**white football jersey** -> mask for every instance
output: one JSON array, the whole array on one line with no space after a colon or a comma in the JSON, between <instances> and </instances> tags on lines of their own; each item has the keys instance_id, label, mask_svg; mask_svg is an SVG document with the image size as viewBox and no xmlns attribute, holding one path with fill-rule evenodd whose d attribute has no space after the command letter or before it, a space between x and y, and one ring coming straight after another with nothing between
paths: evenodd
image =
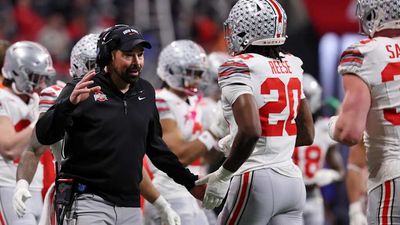
<instances>
[{"instance_id":1,"label":"white football jersey","mask_svg":"<svg viewBox=\"0 0 400 225\"><path fill-rule=\"evenodd\" d=\"M49 108L55 104L56 100L64 87L65 87L66 84L62 82L57 82L57 84L50 86L42 90L40 94L39 111L41 113L42 113L46 112Z\"/></svg>"},{"instance_id":2,"label":"white football jersey","mask_svg":"<svg viewBox=\"0 0 400 225\"><path fill-rule=\"evenodd\" d=\"M343 52L338 70L340 74L354 74L358 76L368 85L371 96L371 106L367 118L366 129L364 133L364 139L367 152L368 165L370 174L368 188L370 190L388 180L400 176L400 106L400 37L393 38L381 37L364 40L350 46Z\"/></svg>"},{"instance_id":3,"label":"white football jersey","mask_svg":"<svg viewBox=\"0 0 400 225\"><path fill-rule=\"evenodd\" d=\"M200 107L203 115L201 120L202 122L202 126L203 130L207 130L211 125L211 122L215 119L215 115L217 111L217 107L221 107L220 102L216 102L212 99L208 97L201 97L199 105Z\"/></svg>"},{"instance_id":4,"label":"white football jersey","mask_svg":"<svg viewBox=\"0 0 400 225\"><path fill-rule=\"evenodd\" d=\"M58 80L57 84L48 87L42 90L40 94L39 108L39 112L41 113L45 113L48 109L54 105L63 88L64 88L66 84ZM62 159L63 140L60 141L50 146L54 157L57 162L61 162L63 160Z\"/></svg>"},{"instance_id":5,"label":"white football jersey","mask_svg":"<svg viewBox=\"0 0 400 225\"><path fill-rule=\"evenodd\" d=\"M298 111L299 104L301 99L305 98L302 85L302 79L303 69L301 68L302 62L299 58L289 54L283 56L282 60L271 59L258 54L243 54L235 57L222 64L219 69L218 80L220 86L222 90L222 106L225 118L230 125L230 135L234 138L238 130L238 127L233 116L232 105L239 96L243 94L250 94L254 96L259 110L260 121L262 129L262 135L259 139L252 154L236 173L239 174L250 170L254 170L264 168L271 168L280 173L288 176L297 177L301 177L301 173L297 166L294 165L291 158L295 145L297 130L295 121Z\"/></svg>"},{"instance_id":6,"label":"white football jersey","mask_svg":"<svg viewBox=\"0 0 400 225\"><path fill-rule=\"evenodd\" d=\"M332 146L338 143L329 137L328 131L328 127L329 119L321 117L316 120L314 125L315 129L315 135L313 144L309 146L296 147L293 154L293 160L297 166L298 165L302 172L304 181L306 185L311 185L315 183L312 180L317 171L323 167L328 149Z\"/></svg>"},{"instance_id":7,"label":"white football jersey","mask_svg":"<svg viewBox=\"0 0 400 225\"><path fill-rule=\"evenodd\" d=\"M14 127L16 132L18 132L24 129L29 126L31 122L26 118L28 118L29 110L27 104L21 100L18 96L4 89L0 89L0 116L4 116L8 117L11 121ZM16 183L16 173L19 160L9 160L5 158L0 155L0 186L15 187ZM30 185L30 190L41 190L43 186L43 164L39 162L39 164L34 177Z\"/></svg>"},{"instance_id":8,"label":"white football jersey","mask_svg":"<svg viewBox=\"0 0 400 225\"><path fill-rule=\"evenodd\" d=\"M197 96L192 96L188 98L188 101L185 101L173 93L166 89L156 90L156 104L160 116L160 120L167 119L175 120L180 131L186 141L191 141L197 138L203 130L202 125L202 120L203 116L201 111L200 102L200 98ZM176 197L191 196L184 186L176 183L166 174L158 169L153 165L149 163L153 176L153 183L161 194L165 197L170 199ZM200 160L197 160L188 167L193 174L200 174L201 168Z\"/></svg>"}]
</instances>

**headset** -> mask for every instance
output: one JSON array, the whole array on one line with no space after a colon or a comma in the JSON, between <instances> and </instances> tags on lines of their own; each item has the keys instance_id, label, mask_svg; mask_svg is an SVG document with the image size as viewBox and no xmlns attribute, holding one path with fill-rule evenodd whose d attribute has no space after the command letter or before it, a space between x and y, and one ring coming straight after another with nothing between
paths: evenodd
<instances>
[{"instance_id":1,"label":"headset","mask_svg":"<svg viewBox=\"0 0 400 225\"><path fill-rule=\"evenodd\" d=\"M100 34L99 39L97 43L97 54L96 61L97 67L104 68L111 60L112 59L111 52L116 49L117 46L119 41L120 41L120 37L113 32L121 28L126 28L131 26L124 24L117 24L112 27L108 28Z\"/></svg>"}]
</instances>

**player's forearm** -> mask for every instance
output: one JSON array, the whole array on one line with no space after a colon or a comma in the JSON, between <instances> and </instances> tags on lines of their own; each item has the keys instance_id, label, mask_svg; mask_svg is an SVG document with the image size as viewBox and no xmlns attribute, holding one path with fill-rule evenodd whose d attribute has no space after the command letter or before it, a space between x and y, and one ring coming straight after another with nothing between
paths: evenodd
<instances>
[{"instance_id":1,"label":"player's forearm","mask_svg":"<svg viewBox=\"0 0 400 225\"><path fill-rule=\"evenodd\" d=\"M174 153L179 152L176 154L180 162L185 166L189 165L206 153L207 153L207 149L205 145L201 142L196 139L196 140L184 144L180 146L178 151L174 151Z\"/></svg>"},{"instance_id":2,"label":"player's forearm","mask_svg":"<svg viewBox=\"0 0 400 225\"><path fill-rule=\"evenodd\" d=\"M17 175L16 180L24 179L25 180L29 182L30 184L35 174L38 164L40 160L40 156L35 155L35 153L29 150L28 150L23 153L20 161L17 168Z\"/></svg>"},{"instance_id":3,"label":"player's forearm","mask_svg":"<svg viewBox=\"0 0 400 225\"><path fill-rule=\"evenodd\" d=\"M306 99L302 99L301 102L299 109L299 113L296 118L295 121L296 121L297 133L295 146L304 146L311 145L313 142L315 134L314 125L311 112L310 112L308 104Z\"/></svg>"},{"instance_id":4,"label":"player's forearm","mask_svg":"<svg viewBox=\"0 0 400 225\"><path fill-rule=\"evenodd\" d=\"M24 150L26 150L27 147L32 133L32 128L28 127L23 130L19 132L14 133L13 135L7 136L3 136L0 146L0 154L7 159L11 160L15 160L19 158Z\"/></svg>"},{"instance_id":5,"label":"player's forearm","mask_svg":"<svg viewBox=\"0 0 400 225\"><path fill-rule=\"evenodd\" d=\"M357 76L350 74L346 75L346 73L343 77L343 82L345 91L345 95L339 115L336 120L330 120L331 126L334 130L330 129L330 135L333 139L345 144L349 145L353 145L361 141L363 133L365 129L367 118L371 103L371 97L369 87Z\"/></svg>"},{"instance_id":6,"label":"player's forearm","mask_svg":"<svg viewBox=\"0 0 400 225\"><path fill-rule=\"evenodd\" d=\"M253 151L257 142L259 138L259 135L255 133L247 133L239 131L236 136L234 141L232 145L231 153L227 159L224 163L223 167L228 170L232 172L234 172L246 161Z\"/></svg>"},{"instance_id":7,"label":"player's forearm","mask_svg":"<svg viewBox=\"0 0 400 225\"><path fill-rule=\"evenodd\" d=\"M327 154L326 159L329 166L340 174L342 180L344 177L346 172L344 167L344 163L342 157L338 151L338 147L337 145L333 145L331 146L330 146L327 152Z\"/></svg>"},{"instance_id":8,"label":"player's forearm","mask_svg":"<svg viewBox=\"0 0 400 225\"><path fill-rule=\"evenodd\" d=\"M295 145L296 147L303 146L307 146L312 144L313 143L314 135L314 128L308 128L304 126L297 126L298 133L297 133Z\"/></svg>"},{"instance_id":9,"label":"player's forearm","mask_svg":"<svg viewBox=\"0 0 400 225\"><path fill-rule=\"evenodd\" d=\"M143 168L142 173L143 177L141 182L140 185L141 194L148 202L153 203L160 195L160 194L157 190L152 183L150 178Z\"/></svg>"},{"instance_id":10,"label":"player's forearm","mask_svg":"<svg viewBox=\"0 0 400 225\"><path fill-rule=\"evenodd\" d=\"M362 177L359 172L351 170L348 170L346 177L346 184L347 194L349 201L350 204L354 202L356 202L360 200L364 194L363 189L363 181Z\"/></svg>"}]
</instances>

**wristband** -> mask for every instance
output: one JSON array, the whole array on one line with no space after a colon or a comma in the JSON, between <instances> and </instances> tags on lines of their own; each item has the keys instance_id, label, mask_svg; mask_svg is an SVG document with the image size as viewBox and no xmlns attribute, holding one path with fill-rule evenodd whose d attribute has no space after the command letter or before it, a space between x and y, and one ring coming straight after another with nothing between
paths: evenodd
<instances>
[{"instance_id":1,"label":"wristband","mask_svg":"<svg viewBox=\"0 0 400 225\"><path fill-rule=\"evenodd\" d=\"M25 189L29 189L29 182L28 184L27 180L23 179L21 179L17 181L16 185L16 189L22 188Z\"/></svg>"},{"instance_id":2,"label":"wristband","mask_svg":"<svg viewBox=\"0 0 400 225\"><path fill-rule=\"evenodd\" d=\"M362 172L362 168L357 165L356 165L352 163L348 163L347 168L347 170L351 170L358 173Z\"/></svg>"},{"instance_id":3,"label":"wristband","mask_svg":"<svg viewBox=\"0 0 400 225\"><path fill-rule=\"evenodd\" d=\"M360 201L358 201L351 203L349 206L349 215L358 214L356 213L361 213L363 212L362 207L362 205Z\"/></svg>"},{"instance_id":4,"label":"wristband","mask_svg":"<svg viewBox=\"0 0 400 225\"><path fill-rule=\"evenodd\" d=\"M222 166L220 166L218 170L216 172L216 176L220 179L226 181L230 180L234 173L235 172L232 172L226 169Z\"/></svg>"},{"instance_id":5,"label":"wristband","mask_svg":"<svg viewBox=\"0 0 400 225\"><path fill-rule=\"evenodd\" d=\"M152 204L152 205L160 211L161 211L166 208L169 207L170 207L170 205L163 196L160 195Z\"/></svg>"},{"instance_id":6,"label":"wristband","mask_svg":"<svg viewBox=\"0 0 400 225\"><path fill-rule=\"evenodd\" d=\"M217 142L213 136L209 131L203 131L198 138L199 141L203 143L206 147L209 152L211 150L213 146L217 144Z\"/></svg>"}]
</instances>

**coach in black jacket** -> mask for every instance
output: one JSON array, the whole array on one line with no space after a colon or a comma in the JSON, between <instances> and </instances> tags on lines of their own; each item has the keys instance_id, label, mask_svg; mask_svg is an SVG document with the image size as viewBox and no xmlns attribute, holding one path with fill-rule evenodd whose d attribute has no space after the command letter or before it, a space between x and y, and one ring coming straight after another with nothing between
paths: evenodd
<instances>
[{"instance_id":1,"label":"coach in black jacket","mask_svg":"<svg viewBox=\"0 0 400 225\"><path fill-rule=\"evenodd\" d=\"M140 196L139 184L142 178L142 161L144 154L147 154L155 166L165 172L178 183L183 185L190 191L199 192L193 185L197 177L179 163L178 159L168 148L162 139L162 132L155 103L155 92L150 83L140 78L140 71L144 63L144 48L151 48L151 44L144 40L141 34L132 27L118 25L103 32L100 36L98 47L99 51L97 59L98 70L89 72L80 81L75 80L65 86L56 103L36 124L36 131L39 142L48 145L60 140L65 136L65 145L64 152L66 159L63 163L61 169L62 176L66 178L72 178L80 184L80 190L83 194L90 193L93 198L84 200L89 206L99 202L104 203L94 212L85 208L76 210L73 214L79 224L95 224L99 221L115 221L110 224L137 224L141 222L140 209ZM119 214L115 207L135 207L135 212L131 211ZM104 215L115 214L116 218ZM117 217L119 222L115 222Z\"/></svg>"}]
</instances>

